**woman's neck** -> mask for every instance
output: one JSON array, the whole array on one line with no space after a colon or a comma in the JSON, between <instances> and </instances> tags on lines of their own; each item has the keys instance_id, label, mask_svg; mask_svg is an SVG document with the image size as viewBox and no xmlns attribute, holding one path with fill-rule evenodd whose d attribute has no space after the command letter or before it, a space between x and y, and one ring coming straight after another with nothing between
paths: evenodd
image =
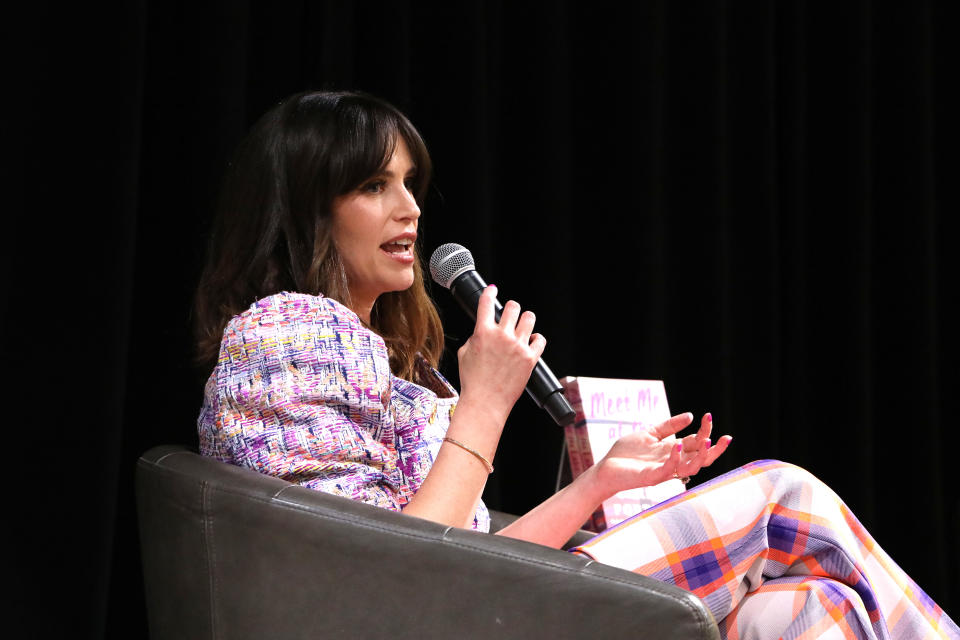
<instances>
[{"instance_id":1,"label":"woman's neck","mask_svg":"<svg viewBox=\"0 0 960 640\"><path fill-rule=\"evenodd\" d=\"M372 310L376 300L369 301L351 296L350 304L346 306L355 313L365 325L370 326L371 320Z\"/></svg>"},{"instance_id":2,"label":"woman's neck","mask_svg":"<svg viewBox=\"0 0 960 640\"><path fill-rule=\"evenodd\" d=\"M368 305L353 305L352 309L363 322L365 324L369 326L371 324L370 317L371 319L372 308L373 304L372 303Z\"/></svg>"}]
</instances>

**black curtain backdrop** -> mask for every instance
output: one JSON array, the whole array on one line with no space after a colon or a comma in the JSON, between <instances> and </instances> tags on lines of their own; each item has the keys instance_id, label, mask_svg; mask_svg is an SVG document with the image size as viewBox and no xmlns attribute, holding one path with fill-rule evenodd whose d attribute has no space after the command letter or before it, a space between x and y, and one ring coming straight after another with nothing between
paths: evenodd
<instances>
[{"instance_id":1,"label":"black curtain backdrop","mask_svg":"<svg viewBox=\"0 0 960 640\"><path fill-rule=\"evenodd\" d=\"M436 162L435 184L421 222L424 253L449 240L470 247L485 278L538 314L538 327L550 340L545 357L558 375L664 379L673 411L714 412L717 431L735 436L730 450L705 479L759 457L801 464L835 488L885 548L952 617L960 616L956 541L960 538L954 393L960 356L956 337L957 195L949 158L956 152L955 13L950 2L646 1L631 3L393 2L138 2L112 5L35 3L4 23L4 145L12 158L4 230L3 360L15 384L6 388L9 477L15 497L4 521L17 533L12 551L19 599L13 616L36 636L139 637L147 632L132 483L135 460L146 448L163 443L193 444L204 373L191 366L190 307L217 184L229 152L257 116L288 93L310 88L354 88L378 94L400 106L422 130ZM512 413L485 498L492 507L522 513L553 491L563 434L524 397ZM455 351L471 330L443 289L433 287L450 340L443 371L456 381Z\"/></svg>"}]
</instances>

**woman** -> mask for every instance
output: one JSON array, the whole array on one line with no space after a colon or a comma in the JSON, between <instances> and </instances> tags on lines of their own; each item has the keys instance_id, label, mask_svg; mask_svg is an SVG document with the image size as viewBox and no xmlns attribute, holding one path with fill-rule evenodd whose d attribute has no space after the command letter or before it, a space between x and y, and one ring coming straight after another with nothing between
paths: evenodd
<instances>
[{"instance_id":1,"label":"woman","mask_svg":"<svg viewBox=\"0 0 960 640\"><path fill-rule=\"evenodd\" d=\"M314 488L446 524L488 530L489 518L480 498L507 417L546 344L534 330L535 316L510 300L498 322L494 316L495 286L481 296L474 333L459 351L460 395L435 371L444 340L439 320L425 290L416 243L421 203L429 181L430 160L419 134L404 116L388 104L363 94L318 92L294 95L264 115L240 147L226 177L208 261L196 298L200 357L213 368L198 425L202 453ZM703 597L727 637L960 637L957 626L884 554L830 489L805 472L782 462L755 463L710 481L601 534L574 552L677 584ZM649 432L636 432L618 441L606 457L557 494L498 533L559 548L602 500L622 490L695 474L725 452L730 436L711 442L712 417L704 415L696 434L675 438L694 418L682 413Z\"/></svg>"}]
</instances>

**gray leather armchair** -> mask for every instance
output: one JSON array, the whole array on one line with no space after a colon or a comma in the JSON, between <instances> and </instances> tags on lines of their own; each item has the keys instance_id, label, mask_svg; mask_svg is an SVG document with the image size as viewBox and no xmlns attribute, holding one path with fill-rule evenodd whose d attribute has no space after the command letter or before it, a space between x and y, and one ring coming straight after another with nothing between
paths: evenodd
<instances>
[{"instance_id":1,"label":"gray leather armchair","mask_svg":"<svg viewBox=\"0 0 960 640\"><path fill-rule=\"evenodd\" d=\"M150 635L154 640L216 638L618 638L719 638L716 624L701 601L689 593L654 580L560 551L516 540L449 527L315 491L207 458L181 447L165 446L149 450L137 463L136 486ZM495 524L507 517L496 514Z\"/></svg>"}]
</instances>

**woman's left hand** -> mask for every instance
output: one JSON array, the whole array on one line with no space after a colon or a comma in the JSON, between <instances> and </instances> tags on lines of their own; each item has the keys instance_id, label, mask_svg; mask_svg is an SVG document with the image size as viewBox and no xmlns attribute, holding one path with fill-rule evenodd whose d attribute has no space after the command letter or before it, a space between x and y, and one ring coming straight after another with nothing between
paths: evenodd
<instances>
[{"instance_id":1,"label":"woman's left hand","mask_svg":"<svg viewBox=\"0 0 960 640\"><path fill-rule=\"evenodd\" d=\"M694 419L692 413L684 413L673 417L652 429L638 431L620 438L596 467L596 481L604 488L603 493L611 495L623 490L655 485L673 478L685 478L694 476L701 468L709 466L725 451L732 439L729 435L722 436L715 444L711 444L712 417L709 413L704 415L697 433L676 439L675 434L690 425Z\"/></svg>"},{"instance_id":2,"label":"woman's left hand","mask_svg":"<svg viewBox=\"0 0 960 640\"><path fill-rule=\"evenodd\" d=\"M679 439L674 435L692 423L693 415L686 413L674 417L651 429L634 432L619 439L603 459L580 475L570 484L528 513L497 533L559 548L591 514L599 503L622 490L658 484L671 478L692 476L703 467L708 466L725 451L731 440L731 436L723 436L711 447L712 418L709 413L702 418L700 428L696 434Z\"/></svg>"}]
</instances>

